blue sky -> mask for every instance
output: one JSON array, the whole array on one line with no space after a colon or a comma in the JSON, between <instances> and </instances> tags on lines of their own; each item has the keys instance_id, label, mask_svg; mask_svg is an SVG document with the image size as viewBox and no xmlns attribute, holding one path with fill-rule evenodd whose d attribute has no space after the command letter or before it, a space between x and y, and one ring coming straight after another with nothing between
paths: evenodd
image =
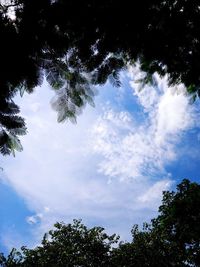
<instances>
[{"instance_id":1,"label":"blue sky","mask_svg":"<svg viewBox=\"0 0 200 267\"><path fill-rule=\"evenodd\" d=\"M122 88L114 88L108 83L104 86L98 88L98 94L95 99L96 108L88 106L79 117L76 125L70 123L58 124L56 120L56 112L52 110L50 103L55 94L46 83L30 95L26 94L21 98L17 96L16 101L21 106L21 114L26 118L28 133L22 140L24 151L13 157L1 157L1 165L3 169L0 174L0 212L1 216L0 225L0 251L6 252L14 246L18 248L23 245L33 246L39 243L43 234L51 228L56 221L70 222L75 218L82 218L84 223L90 226L104 226L107 232L120 234L123 240L129 240L131 227L136 223L147 221L157 215L157 209L161 202L162 190L173 189L184 178L189 178L193 181L199 181L198 172L200 161L199 151L200 143L199 102L191 105L182 85L175 87L167 86L166 77L162 79L155 74L156 87L145 86L141 91L140 84L136 81L144 75L135 67L121 75L122 83Z\"/></svg>"}]
</instances>

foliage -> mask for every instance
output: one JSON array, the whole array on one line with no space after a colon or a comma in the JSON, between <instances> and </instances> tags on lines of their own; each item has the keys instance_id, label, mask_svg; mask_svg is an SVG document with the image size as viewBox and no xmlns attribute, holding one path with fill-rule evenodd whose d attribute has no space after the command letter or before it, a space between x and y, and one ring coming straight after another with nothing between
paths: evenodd
<instances>
[{"instance_id":1,"label":"foliage","mask_svg":"<svg viewBox=\"0 0 200 267\"><path fill-rule=\"evenodd\" d=\"M28 249L22 246L22 253L12 250L10 254L7 258L0 254L0 264L4 267L14 267L50 266L59 267L66 266L73 267L77 266L84 267L94 266L115 267L176 267L200 266L200 232L199 228L200 218L200 185L196 183L192 183L188 180L184 180L177 187L177 192L171 192L167 191L163 193L163 199L162 204L159 209L159 215L148 224L144 223L142 231L136 224L132 230L132 242L117 242L119 237L115 235L108 236L101 227L96 227L89 229L78 220L74 220L73 224L56 223L54 229L45 235L41 245L33 249ZM118 247L114 244L118 243Z\"/></svg>"},{"instance_id":2,"label":"foliage","mask_svg":"<svg viewBox=\"0 0 200 267\"><path fill-rule=\"evenodd\" d=\"M163 192L163 197L162 204L159 208L159 213L158 217L152 220L150 225L144 224L142 232L139 230L137 225L133 227L132 231L133 239L132 243L121 243L117 249L113 251L113 256L114 266L132 266L136 267L142 266L146 267L147 266L157 267L164 266L168 267L173 266L179 267L192 266L200 266L200 233L199 229L200 217L200 185L196 183L192 183L185 179L177 187L177 192L168 192L170 191Z\"/></svg>"},{"instance_id":3,"label":"foliage","mask_svg":"<svg viewBox=\"0 0 200 267\"><path fill-rule=\"evenodd\" d=\"M14 156L15 154L15 150L20 151L22 151L22 146L18 137L18 135L22 135L26 134L26 129L24 119L15 114L19 113L19 109L17 105L12 101L6 101L8 102L2 101L0 100L1 105L0 106L0 152L4 155L9 154L12 152Z\"/></svg>"},{"instance_id":4,"label":"foliage","mask_svg":"<svg viewBox=\"0 0 200 267\"><path fill-rule=\"evenodd\" d=\"M95 266L93 267L109 266L110 257L109 253L113 244L117 242L118 238L116 235L109 236L105 233L103 228L99 227L95 227L90 229L83 225L80 220L74 220L73 224L56 223L54 230L49 231L49 233L44 235L41 246L39 246L34 249L27 249L26 247L22 247L23 256L22 258L22 254L16 255L15 260L16 261L14 266L34 266L63 267L70 266L68 267L80 266L84 267ZM10 256L8 256L8 260L4 259L3 266L11 266L9 260ZM20 259L20 261L16 262Z\"/></svg>"},{"instance_id":5,"label":"foliage","mask_svg":"<svg viewBox=\"0 0 200 267\"><path fill-rule=\"evenodd\" d=\"M113 85L120 87L119 72L128 65L140 61L141 69L147 73L145 82L150 82L153 73L157 72L162 76L168 73L170 83L184 83L194 98L200 94L200 76L199 72L200 52L200 30L199 26L200 12L199 0L171 0L167 1L161 0L141 1L88 0L82 1L66 0L42 0L38 1L26 0L8 0L0 4L0 31L1 35L0 64L0 98L2 102L0 108L8 106L11 100L19 90L22 95L24 91L32 92L35 87L42 84L44 77L57 92L57 100L54 107L58 114L58 121L62 122L69 118L73 121L87 103L91 103L94 96L93 86L103 84L109 79ZM3 150L5 154L11 151L9 145ZM9 141L2 141L6 147ZM16 14L11 17L11 12Z\"/></svg>"},{"instance_id":6,"label":"foliage","mask_svg":"<svg viewBox=\"0 0 200 267\"><path fill-rule=\"evenodd\" d=\"M163 196L163 200L162 204L159 209L159 216L152 221L154 227L157 232L162 234L162 238L167 242L171 244L172 250L174 249L176 252L176 257L178 256L184 261L189 264L185 266L200 266L200 231L199 227L200 217L200 185L195 183L191 183L186 179L181 182L177 187L177 192L164 192Z\"/></svg>"}]
</instances>

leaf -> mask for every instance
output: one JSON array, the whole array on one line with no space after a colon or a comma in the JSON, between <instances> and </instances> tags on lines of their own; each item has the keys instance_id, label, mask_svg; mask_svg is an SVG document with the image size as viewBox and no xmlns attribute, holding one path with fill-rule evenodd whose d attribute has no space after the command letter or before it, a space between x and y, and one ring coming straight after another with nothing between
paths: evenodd
<instances>
[{"instance_id":1,"label":"leaf","mask_svg":"<svg viewBox=\"0 0 200 267\"><path fill-rule=\"evenodd\" d=\"M113 73L109 75L109 80L111 84L115 87L120 87L121 85L120 76L119 78L119 73L116 71L113 72Z\"/></svg>"},{"instance_id":2,"label":"leaf","mask_svg":"<svg viewBox=\"0 0 200 267\"><path fill-rule=\"evenodd\" d=\"M14 135L9 134L8 137L9 135L9 141L10 147L13 152L13 154L16 149L19 153L20 152L24 149L23 148L19 139Z\"/></svg>"},{"instance_id":3,"label":"leaf","mask_svg":"<svg viewBox=\"0 0 200 267\"><path fill-rule=\"evenodd\" d=\"M62 122L66 120L67 114L64 109L62 110L59 112L58 111L58 115L57 119L58 123Z\"/></svg>"},{"instance_id":4,"label":"leaf","mask_svg":"<svg viewBox=\"0 0 200 267\"><path fill-rule=\"evenodd\" d=\"M9 130L9 132L13 135L24 135L28 132L27 131L26 127L22 127L20 128L14 128Z\"/></svg>"},{"instance_id":5,"label":"leaf","mask_svg":"<svg viewBox=\"0 0 200 267\"><path fill-rule=\"evenodd\" d=\"M25 86L21 86L19 89L20 93L20 96L23 97L25 90Z\"/></svg>"},{"instance_id":6,"label":"leaf","mask_svg":"<svg viewBox=\"0 0 200 267\"><path fill-rule=\"evenodd\" d=\"M187 92L190 94L194 93L195 91L196 93L196 86L193 84L189 85L187 88Z\"/></svg>"},{"instance_id":7,"label":"leaf","mask_svg":"<svg viewBox=\"0 0 200 267\"><path fill-rule=\"evenodd\" d=\"M7 144L5 144L0 147L0 151L2 154L2 155L6 156L4 155L8 155L12 152L11 151Z\"/></svg>"}]
</instances>

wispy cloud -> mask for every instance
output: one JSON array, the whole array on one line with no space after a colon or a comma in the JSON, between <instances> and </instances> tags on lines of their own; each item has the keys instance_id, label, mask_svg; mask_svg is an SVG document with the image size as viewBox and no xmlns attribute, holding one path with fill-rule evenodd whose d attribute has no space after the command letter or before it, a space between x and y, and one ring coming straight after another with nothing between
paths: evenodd
<instances>
[{"instance_id":1,"label":"wispy cloud","mask_svg":"<svg viewBox=\"0 0 200 267\"><path fill-rule=\"evenodd\" d=\"M44 207L44 208L43 212L37 213L31 216L28 216L26 219L27 223L31 224L35 224L40 223L43 217L49 214L47 213L50 211L49 207Z\"/></svg>"},{"instance_id":2,"label":"wispy cloud","mask_svg":"<svg viewBox=\"0 0 200 267\"><path fill-rule=\"evenodd\" d=\"M44 87L30 96L25 96L21 104L22 112L26 117L29 131L28 135L23 138L24 151L13 158L4 159L3 165L6 172L9 182L18 193L25 201L33 215L26 218L27 226L31 228L36 236L36 240L57 221L69 222L74 218L83 218L88 225L101 225L105 227L111 232L121 233L122 238L127 238L132 225L149 219L153 217L160 203L162 191L170 188L173 178L168 174L167 165L177 160L176 146L181 140L181 136L196 123L196 117L193 108L184 94L175 92L173 88L167 88L166 81L157 78L157 88L145 87L141 92L134 82L130 81L131 88L125 88L125 91L131 89L138 102L138 112L134 113L133 110L116 110L112 103L112 98L119 96L115 90L103 89L96 103L96 109L88 107L78 119L78 125L67 124L56 124L56 114L50 109L49 102L52 94ZM109 103L106 107L101 98L101 94L106 98L106 90ZM135 75L132 70L129 74L132 80ZM6 245L6 235L3 240ZM123 90L119 93L123 95Z\"/></svg>"},{"instance_id":3,"label":"wispy cloud","mask_svg":"<svg viewBox=\"0 0 200 267\"><path fill-rule=\"evenodd\" d=\"M28 216L26 219L27 223L31 224L35 224L41 221L41 220L43 216L43 214L42 213L38 213L32 216Z\"/></svg>"},{"instance_id":4,"label":"wispy cloud","mask_svg":"<svg viewBox=\"0 0 200 267\"><path fill-rule=\"evenodd\" d=\"M150 205L154 206L161 198L162 196L162 192L170 189L171 185L172 185L172 181L168 179L164 179L164 180L159 181L154 184L143 194L138 197L138 200L139 202L144 204L145 205Z\"/></svg>"},{"instance_id":5,"label":"wispy cloud","mask_svg":"<svg viewBox=\"0 0 200 267\"><path fill-rule=\"evenodd\" d=\"M138 103L143 109L145 116L138 118L129 112L116 112L111 108L106 110L98 119L93 129L93 150L103 156L103 160L99 165L99 171L111 177L117 177L121 180L134 179L134 180L163 175L168 175L165 166L177 159L176 148L185 132L193 127L197 126L197 115L194 107L190 104L183 85L175 87L168 87L167 82L167 77L162 79L157 75L155 75L156 87L146 85L141 89L137 81L143 75L137 67L129 69L129 75L132 80L130 82L134 95L137 97Z\"/></svg>"}]
</instances>

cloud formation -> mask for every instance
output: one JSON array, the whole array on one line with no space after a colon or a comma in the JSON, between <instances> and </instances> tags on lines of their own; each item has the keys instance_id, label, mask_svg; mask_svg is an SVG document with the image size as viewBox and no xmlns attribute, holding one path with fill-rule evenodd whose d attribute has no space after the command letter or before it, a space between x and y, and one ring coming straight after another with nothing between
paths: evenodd
<instances>
[{"instance_id":1,"label":"cloud formation","mask_svg":"<svg viewBox=\"0 0 200 267\"><path fill-rule=\"evenodd\" d=\"M162 79L157 75L154 76L155 82L155 86L145 85L142 89L137 81L143 77L143 73L137 67L129 69L130 84L132 88L133 94L137 99L139 105L143 110L142 116L138 117L128 111L115 112L112 108L106 110L98 119L93 129L93 147L95 152L103 156L103 160L99 165L99 171L111 177L117 177L122 181L129 179L139 180L146 179L162 175L167 175L166 166L177 159L176 147L181 141L183 135L190 129L196 126L197 122L195 112L195 108L190 104L183 85L179 85L175 87L167 87L167 77Z\"/></svg>"},{"instance_id":2,"label":"cloud formation","mask_svg":"<svg viewBox=\"0 0 200 267\"><path fill-rule=\"evenodd\" d=\"M167 165L176 161L178 157L176 148L185 132L196 125L195 112L184 94L166 86L166 79L162 80L157 77L157 84L156 88L145 86L143 90L139 90L138 84L134 81L137 77L137 70L133 69L129 72L130 88L127 87L119 92L113 89L109 91L109 86L102 88L100 93L96 100L96 109L88 107L78 119L78 125L66 124L57 124L56 115L51 109L49 103L52 95L45 85L30 96L26 95L20 104L23 114L27 120L29 133L22 141L25 150L14 158L3 159L2 164L6 172L10 184L24 200L33 215L26 218L27 224L36 240L40 239L42 234L50 228L57 221L71 222L73 218L82 218L88 226L102 225L111 233L115 232L121 234L122 238L129 238L131 225L148 220L154 216L160 203L162 191L170 188L173 179L168 172ZM122 93L131 89L137 103L137 113L131 107L127 110L122 108L118 109L112 103L116 96L118 103L123 98ZM10 233L8 237L4 236L4 244L10 244ZM19 242L23 242L23 238L18 238ZM106 108L105 101L109 102Z\"/></svg>"},{"instance_id":3,"label":"cloud formation","mask_svg":"<svg viewBox=\"0 0 200 267\"><path fill-rule=\"evenodd\" d=\"M167 190L171 187L172 183L172 181L168 179L169 180L166 179L159 181L154 184L143 194L138 197L139 203L149 204L147 205L152 204L152 206L154 206L156 202L160 200L162 196L162 192Z\"/></svg>"}]
</instances>

